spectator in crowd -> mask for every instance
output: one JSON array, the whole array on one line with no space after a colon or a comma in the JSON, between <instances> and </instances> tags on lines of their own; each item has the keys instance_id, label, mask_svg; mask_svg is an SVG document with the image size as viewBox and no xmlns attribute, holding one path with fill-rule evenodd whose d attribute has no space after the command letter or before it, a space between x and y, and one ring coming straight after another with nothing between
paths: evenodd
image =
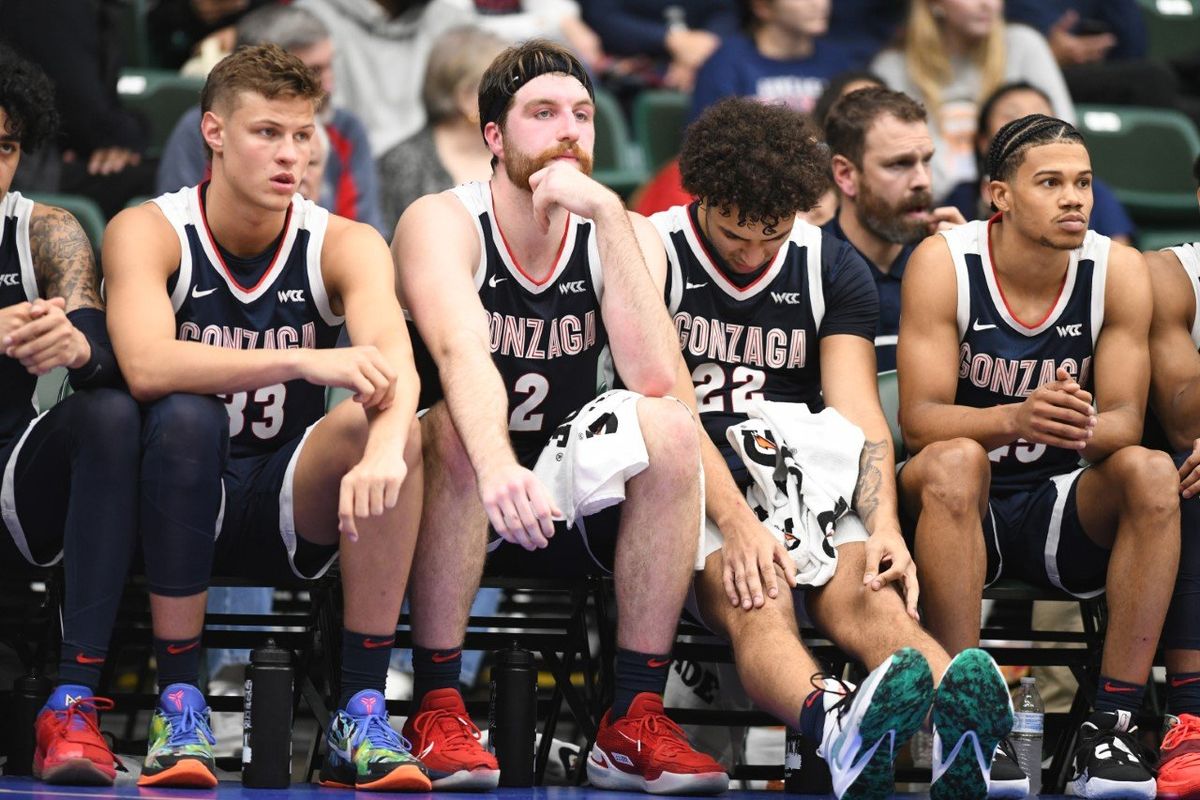
<instances>
[{"instance_id":1,"label":"spectator in crowd","mask_svg":"<svg viewBox=\"0 0 1200 800\"><path fill-rule=\"evenodd\" d=\"M738 32L739 17L735 0L583 0L583 18L599 35L605 51L616 57L648 57L654 61L666 86L686 91L691 91L697 71L719 46L721 40Z\"/></svg>"},{"instance_id":2,"label":"spectator in crowd","mask_svg":"<svg viewBox=\"0 0 1200 800\"><path fill-rule=\"evenodd\" d=\"M912 0L905 36L900 47L882 52L871 66L893 89L903 91L923 103L928 110L935 147L932 190L935 198L944 197L957 183L977 177L974 146L979 103L1003 82L1023 79L1041 87L1051 99L1056 116L1074 122L1074 110L1063 77L1044 38L1028 27L1003 23L1001 0Z\"/></svg>"},{"instance_id":3,"label":"spectator in crowd","mask_svg":"<svg viewBox=\"0 0 1200 800\"><path fill-rule=\"evenodd\" d=\"M599 67L606 59L600 37L582 18L579 3L574 0L474 0L474 7L478 17L476 24L510 42L517 42L532 38L545 38L560 42L572 49L585 65L592 69Z\"/></svg>"},{"instance_id":4,"label":"spectator in crowd","mask_svg":"<svg viewBox=\"0 0 1200 800\"><path fill-rule=\"evenodd\" d=\"M900 288L905 266L916 245L928 235L966 221L955 207L934 208L931 194L930 165L935 149L927 126L925 109L908 95L878 86L852 92L834 104L825 124L826 138L831 154L833 177L840 200L837 216L826 224L823 229L853 246L870 268L881 303L875 342L877 370L894 370L900 319Z\"/></svg>"},{"instance_id":5,"label":"spectator in crowd","mask_svg":"<svg viewBox=\"0 0 1200 800\"><path fill-rule=\"evenodd\" d=\"M849 58L840 46L826 38L831 0L741 0L744 32L728 36L698 72L692 98L692 120L716 100L728 96L747 96L769 102L781 102L798 111L811 112L828 79L851 66Z\"/></svg>"},{"instance_id":6,"label":"spectator in crowd","mask_svg":"<svg viewBox=\"0 0 1200 800\"><path fill-rule=\"evenodd\" d=\"M1149 58L1149 40L1143 12L1136 0L1009 0L1004 9L1009 21L1027 24L1044 34L1060 67L1075 103L1097 103L1177 108L1200 121L1200 99L1181 93L1181 77L1194 76L1196 68L1195 58L1166 63Z\"/></svg>"},{"instance_id":7,"label":"spectator in crowd","mask_svg":"<svg viewBox=\"0 0 1200 800\"><path fill-rule=\"evenodd\" d=\"M436 40L427 63L421 97L427 122L421 130L384 153L378 161L382 214L389 236L400 216L412 201L423 195L440 192L467 181L487 179L491 174L491 154L479 133L478 96L479 82L487 66L505 47L505 41L477 27L464 26L449 30Z\"/></svg>"},{"instance_id":8,"label":"spectator in crowd","mask_svg":"<svg viewBox=\"0 0 1200 800\"><path fill-rule=\"evenodd\" d=\"M258 9L242 18L237 27L236 46L275 43L297 56L316 73L327 95L318 116L331 144L325 157L319 204L338 215L368 223L388 237L391 231L383 225L379 208L377 176L366 130L361 120L352 111L333 104L329 98L335 90L335 50L329 30L316 15L297 6L276 5ZM200 183L206 176L210 165L200 131L201 112L198 104L184 114L176 125L164 149L157 177L157 192L164 193Z\"/></svg>"},{"instance_id":9,"label":"spectator in crowd","mask_svg":"<svg viewBox=\"0 0 1200 800\"><path fill-rule=\"evenodd\" d=\"M117 213L131 197L148 194L153 187L153 166L142 160L147 141L147 122L121 105L116 88L121 58L117 27L118 2L88 2L36 3L1 0L0 41L6 41L20 54L42 68L55 86L55 106L62 121L59 145L44 148L37 159L28 159L14 188L29 191L44 191L86 195L96 201L107 216Z\"/></svg>"},{"instance_id":10,"label":"spectator in crowd","mask_svg":"<svg viewBox=\"0 0 1200 800\"><path fill-rule=\"evenodd\" d=\"M146 14L147 33L154 49L151 55L154 65L175 70L183 65L201 42L219 33L232 34L233 28L242 16L257 7L275 3L280 0L161 0L151 4ZM228 35L231 42L234 36Z\"/></svg>"},{"instance_id":11,"label":"spectator in crowd","mask_svg":"<svg viewBox=\"0 0 1200 800\"><path fill-rule=\"evenodd\" d=\"M467 3L456 0L296 0L295 5L313 12L329 29L334 46L334 69L341 78L338 92L339 104L359 117L366 126L372 152L376 157L421 129L426 122L420 95L425 66L434 40L444 31L474 19L474 11Z\"/></svg>"},{"instance_id":12,"label":"spectator in crowd","mask_svg":"<svg viewBox=\"0 0 1200 800\"><path fill-rule=\"evenodd\" d=\"M1027 82L1020 81L1002 85L984 101L979 115L976 148L977 160L982 164L994 135L1007 123L1030 114L1052 115L1050 100L1042 90ZM1098 178L1093 178L1092 189L1094 205L1089 221L1090 228L1123 244L1129 244L1135 232L1134 223L1115 196L1112 190ZM985 219L993 215L988 176L982 173L979 179L962 182L954 188L946 198L946 203L957 208L966 219Z\"/></svg>"}]
</instances>

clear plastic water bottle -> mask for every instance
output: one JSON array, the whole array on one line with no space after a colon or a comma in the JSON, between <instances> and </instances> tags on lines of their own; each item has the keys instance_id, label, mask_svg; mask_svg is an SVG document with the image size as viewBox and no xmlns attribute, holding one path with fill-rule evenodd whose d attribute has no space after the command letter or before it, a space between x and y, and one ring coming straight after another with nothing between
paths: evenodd
<instances>
[{"instance_id":1,"label":"clear plastic water bottle","mask_svg":"<svg viewBox=\"0 0 1200 800\"><path fill-rule=\"evenodd\" d=\"M1042 773L1041 769L1044 719L1044 705L1033 677L1023 677L1014 702L1014 726L1010 738L1017 756L1018 763L1029 779L1031 796L1040 794Z\"/></svg>"}]
</instances>

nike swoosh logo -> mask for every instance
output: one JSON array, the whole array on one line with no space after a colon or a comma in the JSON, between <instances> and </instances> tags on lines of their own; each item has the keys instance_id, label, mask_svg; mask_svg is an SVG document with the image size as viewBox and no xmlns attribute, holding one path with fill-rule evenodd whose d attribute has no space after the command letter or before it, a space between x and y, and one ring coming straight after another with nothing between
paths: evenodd
<instances>
[{"instance_id":1,"label":"nike swoosh logo","mask_svg":"<svg viewBox=\"0 0 1200 800\"><path fill-rule=\"evenodd\" d=\"M689 282L685 284L685 289L688 290L699 288L701 288L708 285L708 282L696 283L691 283Z\"/></svg>"},{"instance_id":2,"label":"nike swoosh logo","mask_svg":"<svg viewBox=\"0 0 1200 800\"><path fill-rule=\"evenodd\" d=\"M76 654L75 659L76 663L85 665L100 664L104 664L105 658L103 657L88 657L81 652Z\"/></svg>"},{"instance_id":3,"label":"nike swoosh logo","mask_svg":"<svg viewBox=\"0 0 1200 800\"><path fill-rule=\"evenodd\" d=\"M213 293L218 290L214 288L206 290L201 291L198 287L193 287L191 295L194 298L201 298Z\"/></svg>"},{"instance_id":4,"label":"nike swoosh logo","mask_svg":"<svg viewBox=\"0 0 1200 800\"><path fill-rule=\"evenodd\" d=\"M819 693L814 690L806 699L804 703L805 708L810 708L816 701L819 695Z\"/></svg>"},{"instance_id":5,"label":"nike swoosh logo","mask_svg":"<svg viewBox=\"0 0 1200 800\"><path fill-rule=\"evenodd\" d=\"M507 280L507 277L498 277L494 275L489 278L488 283L489 287L495 288L499 283Z\"/></svg>"},{"instance_id":6,"label":"nike swoosh logo","mask_svg":"<svg viewBox=\"0 0 1200 800\"><path fill-rule=\"evenodd\" d=\"M975 331L982 331L992 329L994 329L998 326L995 324L991 324L981 325L978 319L973 323L972 330Z\"/></svg>"},{"instance_id":7,"label":"nike swoosh logo","mask_svg":"<svg viewBox=\"0 0 1200 800\"><path fill-rule=\"evenodd\" d=\"M435 663L446 663L458 657L459 652L447 654L435 653L431 656L431 660Z\"/></svg>"},{"instance_id":8,"label":"nike swoosh logo","mask_svg":"<svg viewBox=\"0 0 1200 800\"><path fill-rule=\"evenodd\" d=\"M592 762L602 767L607 767L607 763L605 759L597 756L594 752L590 757Z\"/></svg>"},{"instance_id":9,"label":"nike swoosh logo","mask_svg":"<svg viewBox=\"0 0 1200 800\"><path fill-rule=\"evenodd\" d=\"M1200 682L1200 676L1180 679L1172 678L1170 682L1171 687L1175 688L1194 683Z\"/></svg>"},{"instance_id":10,"label":"nike swoosh logo","mask_svg":"<svg viewBox=\"0 0 1200 800\"><path fill-rule=\"evenodd\" d=\"M378 649L386 647L391 647L394 645L395 637L385 640L363 639L363 647L369 649Z\"/></svg>"},{"instance_id":11,"label":"nike swoosh logo","mask_svg":"<svg viewBox=\"0 0 1200 800\"><path fill-rule=\"evenodd\" d=\"M417 754L417 759L422 759L432 751L434 747L434 743L430 743Z\"/></svg>"},{"instance_id":12,"label":"nike swoosh logo","mask_svg":"<svg viewBox=\"0 0 1200 800\"><path fill-rule=\"evenodd\" d=\"M177 655L185 653L196 648L199 644L198 640L182 646L171 644L167 645L167 652L172 655Z\"/></svg>"},{"instance_id":13,"label":"nike swoosh logo","mask_svg":"<svg viewBox=\"0 0 1200 800\"><path fill-rule=\"evenodd\" d=\"M669 665L672 659L668 658L666 659L649 659L647 662L647 666L653 669L657 669Z\"/></svg>"},{"instance_id":14,"label":"nike swoosh logo","mask_svg":"<svg viewBox=\"0 0 1200 800\"><path fill-rule=\"evenodd\" d=\"M1102 690L1106 692L1123 693L1132 693L1136 691L1136 687L1119 687L1114 685L1110 682L1106 682Z\"/></svg>"}]
</instances>

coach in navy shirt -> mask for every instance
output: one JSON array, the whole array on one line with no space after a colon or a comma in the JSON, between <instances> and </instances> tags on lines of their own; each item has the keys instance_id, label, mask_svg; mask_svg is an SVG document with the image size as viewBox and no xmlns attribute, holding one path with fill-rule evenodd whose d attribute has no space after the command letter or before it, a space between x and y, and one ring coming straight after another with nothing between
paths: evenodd
<instances>
[{"instance_id":1,"label":"coach in navy shirt","mask_svg":"<svg viewBox=\"0 0 1200 800\"><path fill-rule=\"evenodd\" d=\"M804 113L810 112L830 78L852 67L852 60L846 48L825 37L829 22L829 5L821 3L796 4L777 0L760 0L744 4L744 24L746 33L729 36L698 72L692 99L692 120L716 100L729 96L746 96L769 102L781 103Z\"/></svg>"},{"instance_id":2,"label":"coach in navy shirt","mask_svg":"<svg viewBox=\"0 0 1200 800\"><path fill-rule=\"evenodd\" d=\"M877 86L853 91L835 103L825 122L826 139L832 158L832 170L840 200L838 214L825 226L825 230L850 243L870 266L879 295L880 315L875 341L878 371L894 370L900 314L900 286L905 265L916 244L936 230L965 222L954 207L933 208L930 165L934 147L926 122L926 110L906 94Z\"/></svg>"}]
</instances>

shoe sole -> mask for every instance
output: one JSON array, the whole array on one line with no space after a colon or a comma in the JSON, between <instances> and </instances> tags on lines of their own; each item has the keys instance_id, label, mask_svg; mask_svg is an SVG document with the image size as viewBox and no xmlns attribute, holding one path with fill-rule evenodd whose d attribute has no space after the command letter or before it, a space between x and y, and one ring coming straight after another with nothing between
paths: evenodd
<instances>
[{"instance_id":1,"label":"shoe sole","mask_svg":"<svg viewBox=\"0 0 1200 800\"><path fill-rule=\"evenodd\" d=\"M35 763L32 771L35 778L49 784L62 785L97 786L110 786L114 783L116 769L111 767L107 770L97 763L85 758L77 758L64 761L49 767Z\"/></svg>"},{"instance_id":2,"label":"shoe sole","mask_svg":"<svg viewBox=\"0 0 1200 800\"><path fill-rule=\"evenodd\" d=\"M652 794L667 795L681 794L694 795L720 794L728 789L729 777L725 772L713 773L685 774L663 772L657 779L648 780L641 776L625 772L610 766L611 759L598 745L594 745L588 760L587 767L589 781L593 787L616 791L640 791ZM597 763L599 758L604 764Z\"/></svg>"},{"instance_id":3,"label":"shoe sole","mask_svg":"<svg viewBox=\"0 0 1200 800\"><path fill-rule=\"evenodd\" d=\"M1157 796L1158 800L1200 800L1200 787L1185 789L1178 791L1164 790L1159 783Z\"/></svg>"},{"instance_id":4,"label":"shoe sole","mask_svg":"<svg viewBox=\"0 0 1200 800\"><path fill-rule=\"evenodd\" d=\"M215 788L218 782L217 778L213 772L199 761L192 759L178 761L175 765L156 773L150 774L143 773L138 779L137 785L179 788Z\"/></svg>"},{"instance_id":5,"label":"shoe sole","mask_svg":"<svg viewBox=\"0 0 1200 800\"><path fill-rule=\"evenodd\" d=\"M330 788L341 788L362 791L385 792L415 792L430 791L432 787L428 776L418 767L414 765L406 765L398 767L379 779L368 783L357 783L353 784L329 779L323 779L319 781L319 785Z\"/></svg>"},{"instance_id":6,"label":"shoe sole","mask_svg":"<svg viewBox=\"0 0 1200 800\"><path fill-rule=\"evenodd\" d=\"M495 789L499 786L500 774L499 770L484 768L480 768L472 770L460 770L432 780L432 789L437 790L470 791L486 791Z\"/></svg>"},{"instance_id":7,"label":"shoe sole","mask_svg":"<svg viewBox=\"0 0 1200 800\"><path fill-rule=\"evenodd\" d=\"M936 694L932 715L934 728L941 742L942 753L952 756L949 764L930 786L930 800L984 800L988 795L988 782L992 757L1001 739L1011 731L1013 723L1013 710L1007 686L993 660L981 649L969 649L958 654L948 667Z\"/></svg>"},{"instance_id":8,"label":"shoe sole","mask_svg":"<svg viewBox=\"0 0 1200 800\"><path fill-rule=\"evenodd\" d=\"M894 760L896 749L910 738L920 727L930 707L933 697L932 676L926 659L913 648L902 648L877 668L859 688L842 731L834 741L827 758L834 784L835 795L843 800L881 800L894 793ZM848 741L853 751L843 758L839 746Z\"/></svg>"},{"instance_id":9,"label":"shoe sole","mask_svg":"<svg viewBox=\"0 0 1200 800\"><path fill-rule=\"evenodd\" d=\"M1155 800L1156 796L1162 798L1168 795L1156 794L1156 781L1152 778L1142 782L1122 781L1113 781L1094 778L1087 780L1081 778L1069 783L1066 788L1067 794L1097 800Z\"/></svg>"},{"instance_id":10,"label":"shoe sole","mask_svg":"<svg viewBox=\"0 0 1200 800\"><path fill-rule=\"evenodd\" d=\"M1019 800L1030 795L1029 778L1019 780L997 781L989 779L987 800Z\"/></svg>"}]
</instances>

